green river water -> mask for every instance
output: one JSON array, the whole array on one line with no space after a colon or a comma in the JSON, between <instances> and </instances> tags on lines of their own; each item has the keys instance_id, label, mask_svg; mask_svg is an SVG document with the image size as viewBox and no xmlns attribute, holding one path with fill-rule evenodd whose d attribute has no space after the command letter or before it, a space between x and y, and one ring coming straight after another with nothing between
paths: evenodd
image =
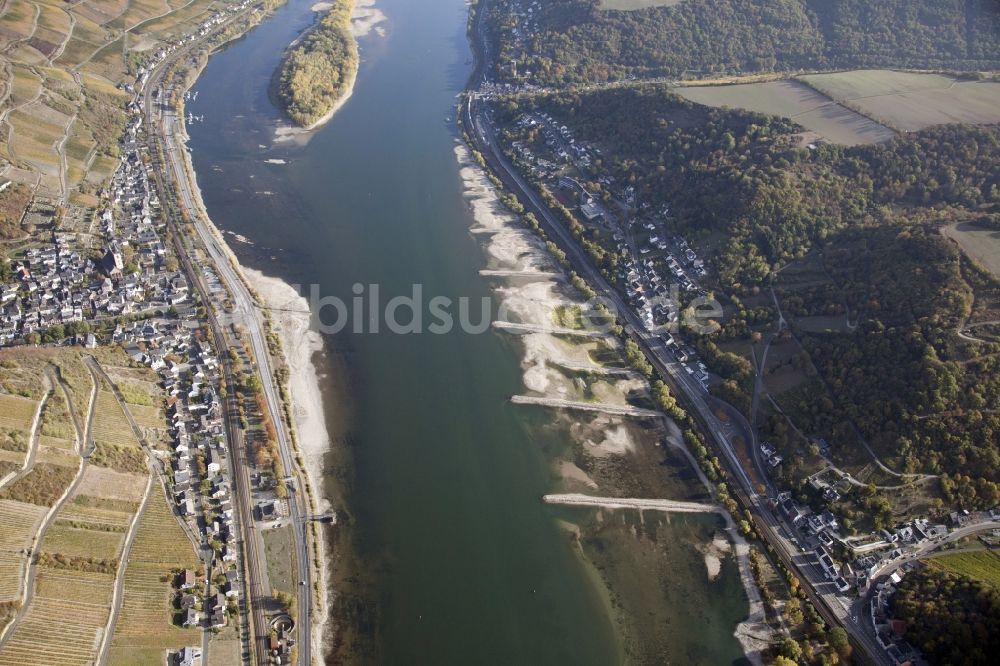
<instances>
[{"instance_id":1,"label":"green river water","mask_svg":"<svg viewBox=\"0 0 1000 666\"><path fill-rule=\"evenodd\" d=\"M545 453L565 446L565 432L547 426L552 415L510 405L509 396L522 390L517 343L490 331L476 335L456 331L445 335L339 334L326 337L327 354L320 360L328 418L338 454L330 457L330 492L349 514L349 537L338 539L338 547L352 549L341 561L352 568L338 605L351 638L338 657L395 664L615 664L625 660L620 619L595 567L586 563L558 522L569 517L540 503L553 483ZM425 296L471 297L473 321L480 321L479 299L490 296L489 285L478 273L485 261L474 237L455 154L454 105L472 67L465 31L467 7L461 0L380 0L386 34L362 39L362 64L354 97L305 145L272 143L279 114L267 97L268 82L286 45L312 20L311 0L291 0L260 26L213 57L193 89L199 94L186 108L206 119L189 127L193 159L210 216L220 228L243 235L250 243L230 242L243 263L297 285L318 285L321 293L350 299L353 284L378 284L384 301L421 284ZM733 566L727 565L720 580L709 585L698 552L687 546L676 553L677 587L663 590L664 636L671 637L670 661L677 663L730 663L741 656L731 631L747 611ZM703 539L714 530L713 518L677 519L661 529L669 540Z\"/></svg>"}]
</instances>

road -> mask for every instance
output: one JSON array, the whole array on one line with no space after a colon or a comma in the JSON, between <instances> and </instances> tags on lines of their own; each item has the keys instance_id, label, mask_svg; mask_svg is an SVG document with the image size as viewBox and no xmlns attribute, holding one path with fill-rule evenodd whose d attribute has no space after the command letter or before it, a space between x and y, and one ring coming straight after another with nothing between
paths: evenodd
<instances>
[{"instance_id":1,"label":"road","mask_svg":"<svg viewBox=\"0 0 1000 666\"><path fill-rule=\"evenodd\" d=\"M138 526L144 515L148 506L148 501L155 485L159 485L154 471L150 469L149 478L139 507L129 524L116 573L111 604L111 610L100 645L97 663L106 665L111 644L117 625L124 596L124 583L131 552Z\"/></svg>"},{"instance_id":2,"label":"road","mask_svg":"<svg viewBox=\"0 0 1000 666\"><path fill-rule=\"evenodd\" d=\"M152 92L161 86L167 65L187 55L198 42L178 50L151 73L143 95L143 106L150 140L160 139L167 165L167 180L174 186L180 207L191 221L199 239L212 260L213 266L228 289L236 308L225 316L243 328L248 335L260 375L269 413L277 431L279 456L286 475L294 475L296 468L293 447L283 419L280 396L274 380L262 317L249 290L230 259L231 255L221 239L216 236L201 203L187 159L182 120L169 110L161 111L152 99ZM259 601L271 595L259 585L261 565L256 539L247 531L253 529L252 500L243 439L238 420L233 418L233 409L227 409L227 423L234 463L234 486L241 509L251 607L254 616L255 648L258 663L266 663L266 641L270 632ZM288 501L300 581L297 603L297 655L299 664L311 664L312 574L305 523L308 512L298 492L291 492ZM227 338L213 311L211 316L228 386L235 386L224 349L228 348ZM194 283L204 288L200 273L195 272ZM205 289L201 294L205 303L213 303ZM235 409L235 396L230 396L231 407ZM301 483L295 483L296 490L305 486ZM194 270L187 261L190 273Z\"/></svg>"},{"instance_id":3,"label":"road","mask_svg":"<svg viewBox=\"0 0 1000 666\"><path fill-rule=\"evenodd\" d=\"M485 79L482 66L486 56L475 49L476 65L462 109L464 128L475 148L483 155L489 168L520 200L537 217L549 238L565 253L573 268L613 309L623 324L626 334L640 346L649 361L700 426L715 450L720 452L736 482L731 490L752 515L761 537L771 544L783 564L805 581L804 588L813 604L828 624L845 626L853 639L876 664L888 664L888 660L878 644L848 621L848 609L838 596L819 592L827 583L818 566L803 557L782 532L782 525L757 492L734 450L734 439L739 437L750 450L757 450L756 433L744 416L732 406L709 395L672 357L661 338L648 332L637 314L591 262L587 254L547 206L536 191L507 160L496 139L484 96L474 91ZM480 45L486 44L481 18L486 12L480 7L474 29L474 41Z\"/></svg>"},{"instance_id":4,"label":"road","mask_svg":"<svg viewBox=\"0 0 1000 666\"><path fill-rule=\"evenodd\" d=\"M783 564L806 582L805 588L812 602L827 623L845 627L874 663L889 664L885 654L873 640L847 621L848 609L834 594L821 594L815 589L828 585L818 566L803 558L782 533L781 523L758 494L734 450L734 438L740 437L748 449L757 449L756 433L744 416L732 406L710 395L673 358L662 339L646 330L639 317L590 261L588 256L546 206L539 195L506 159L497 142L481 98L472 92L467 98L463 111L466 130L489 166L537 217L548 235L566 254L574 269L613 309L623 323L626 334L638 344L651 364L701 427L702 431L727 462L726 466L736 481L731 490L754 517L759 533L775 550Z\"/></svg>"},{"instance_id":5,"label":"road","mask_svg":"<svg viewBox=\"0 0 1000 666\"><path fill-rule=\"evenodd\" d=\"M174 181L178 187L182 208L186 210L203 245L213 260L214 266L229 290L236 308L228 315L234 322L242 326L248 335L257 365L271 418L276 427L279 454L285 474L295 475L296 465L291 442L283 418L280 398L270 363L270 351L267 345L262 316L256 307L254 299L229 259L228 250L221 248L222 242L206 224L203 211L195 203L190 182L179 151L186 149L177 144L174 130L177 120L172 114L165 114L166 152ZM310 626L312 595L311 572L305 526L306 511L302 508L298 493L292 492L288 496L289 514L292 520L298 569L302 583L298 587L298 601L299 659L302 664L311 664L310 647ZM299 482L295 488L305 487Z\"/></svg>"},{"instance_id":6,"label":"road","mask_svg":"<svg viewBox=\"0 0 1000 666\"><path fill-rule=\"evenodd\" d=\"M962 527L950 533L945 537L922 544L915 550L886 564L878 570L870 577L870 581L877 581L890 575L903 566L932 555L934 551L949 543L971 536L977 533L1000 528L1000 522L994 521L986 521ZM853 602L850 611L850 620L857 630L866 634L872 642L876 641L874 628L870 614L870 601L876 590L873 583L864 595Z\"/></svg>"}]
</instances>

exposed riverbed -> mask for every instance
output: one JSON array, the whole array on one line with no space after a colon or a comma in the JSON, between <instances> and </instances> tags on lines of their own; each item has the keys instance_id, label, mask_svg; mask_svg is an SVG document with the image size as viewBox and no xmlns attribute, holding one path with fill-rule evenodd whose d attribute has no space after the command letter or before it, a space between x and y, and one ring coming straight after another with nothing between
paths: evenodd
<instances>
[{"instance_id":1,"label":"exposed riverbed","mask_svg":"<svg viewBox=\"0 0 1000 666\"><path fill-rule=\"evenodd\" d=\"M605 664L648 659L712 664L740 659L733 631L747 611L735 564L722 547L709 548L722 523L716 516L659 516L546 507L539 497L554 490L705 500L704 492L681 456L662 445L664 431L617 417L578 417L509 404L510 395L525 392L616 402L641 399L642 381L596 378L551 368L555 357L572 366L590 359L588 350L545 334L513 338L496 332L403 335L365 331L325 335L313 368L299 366L301 375L320 380L325 420L312 415L304 447L323 478L326 497L342 516L331 532L332 638L338 660L393 663L550 663ZM312 0L292 0L256 30L211 59L194 89L200 94L187 107L207 120L189 127L193 160L208 211L243 264L291 284L351 303L354 285L378 285L382 304L420 284L425 297L468 298L473 322L480 321L479 302L506 303L517 319L539 323L574 296L556 281L489 282L478 270L491 268L551 269L531 237L496 217L480 174L462 160L453 123L454 105L472 67L465 32L467 6L460 0L380 0L376 7L387 17L362 37L360 71L352 97L325 127L297 142L274 141L283 121L267 97L267 83L285 48L313 19ZM505 226L488 234L469 233L488 223ZM285 303L302 304L276 286Z\"/></svg>"}]
</instances>

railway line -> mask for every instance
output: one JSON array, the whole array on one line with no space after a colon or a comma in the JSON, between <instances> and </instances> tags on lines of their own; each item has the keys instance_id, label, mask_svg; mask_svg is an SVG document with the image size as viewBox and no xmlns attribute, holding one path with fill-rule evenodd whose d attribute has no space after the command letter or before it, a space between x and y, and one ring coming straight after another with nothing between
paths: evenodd
<instances>
[{"instance_id":1,"label":"railway line","mask_svg":"<svg viewBox=\"0 0 1000 666\"><path fill-rule=\"evenodd\" d=\"M146 138L162 157L166 173L153 169L154 178L163 203L173 202L178 212L192 222L198 239L213 261L213 266L237 306L231 317L248 331L271 416L278 433L280 455L286 474L294 474L295 467L290 438L282 418L279 395L275 387L262 321L251 294L231 263L229 253L208 227L207 216L194 193L193 176L181 156L184 129L177 131L177 123L184 121L154 100L154 91L159 91L158 98L165 99L164 78L170 67L204 45L201 39L178 49L152 71L141 93ZM229 444L235 513L241 537L241 555L244 573L241 606L241 633L244 663L269 664L270 629L264 607L270 593L261 582L266 567L254 529L253 506L245 434L241 425L235 394L230 391L225 400L224 420ZM168 217L176 252L183 269L205 305L206 316L227 386L236 386L233 370L226 351L235 340L235 332L231 325L220 322L218 300L206 283L202 272L190 260L191 242L179 226L176 214ZM299 575L302 583L298 589L297 648L298 664L312 664L310 635L312 592L308 545L299 497L293 494L289 500ZM244 15L239 13L206 37L210 38Z\"/></svg>"}]
</instances>

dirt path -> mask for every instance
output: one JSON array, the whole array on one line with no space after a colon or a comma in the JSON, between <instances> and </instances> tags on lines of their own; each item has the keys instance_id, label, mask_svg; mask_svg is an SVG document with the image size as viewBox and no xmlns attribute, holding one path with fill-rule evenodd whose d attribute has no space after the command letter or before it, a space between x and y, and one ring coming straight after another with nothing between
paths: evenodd
<instances>
[{"instance_id":1,"label":"dirt path","mask_svg":"<svg viewBox=\"0 0 1000 666\"><path fill-rule=\"evenodd\" d=\"M55 383L50 375L52 367L47 367L43 376L46 389L45 394L36 409L29 432L28 447L21 470L0 481L0 489L22 478L33 469L39 445L40 427L40 422L42 414L46 405L54 393Z\"/></svg>"},{"instance_id":2,"label":"dirt path","mask_svg":"<svg viewBox=\"0 0 1000 666\"><path fill-rule=\"evenodd\" d=\"M81 456L75 477L56 502L52 505L40 524L27 551L29 558L22 586L21 603L14 618L0 637L0 653L30 609L34 593L34 582L37 566L36 560L39 548L43 542L48 529L61 509L76 490L83 478L87 465L86 457ZM92 397L89 409L86 432L77 431L77 440L87 441L91 436L91 430L96 409L97 378L92 376ZM74 418L74 427L80 427Z\"/></svg>"}]
</instances>

